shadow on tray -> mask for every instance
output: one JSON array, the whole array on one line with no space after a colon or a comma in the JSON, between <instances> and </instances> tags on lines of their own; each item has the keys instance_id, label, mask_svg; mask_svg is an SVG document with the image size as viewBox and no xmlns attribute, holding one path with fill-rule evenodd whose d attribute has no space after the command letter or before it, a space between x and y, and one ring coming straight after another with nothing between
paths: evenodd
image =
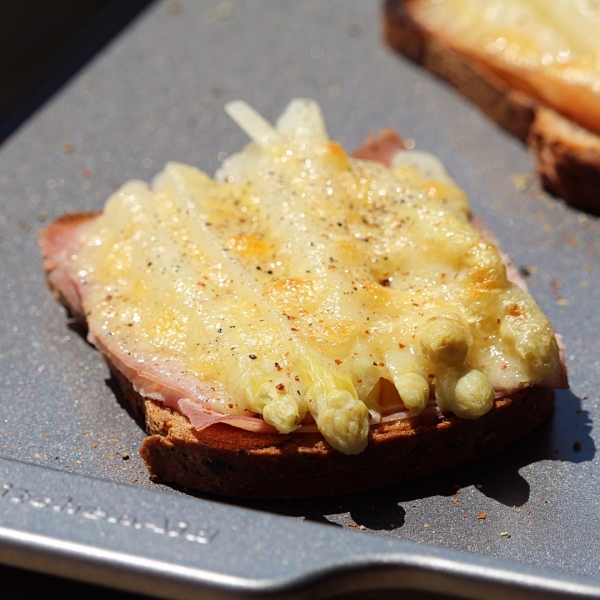
<instances>
[{"instance_id":1,"label":"shadow on tray","mask_svg":"<svg viewBox=\"0 0 600 600\"><path fill-rule=\"evenodd\" d=\"M521 468L545 460L552 460L577 463L593 460L596 451L595 445L590 435L592 424L584 402L568 391L556 391L555 411L542 425L524 438L506 449L449 472L436 474L385 488L351 495L317 499L287 501L228 499L210 496L214 500L293 517L303 517L308 520L335 525L324 516L349 512L354 521L372 530L386 530L402 527L405 519L405 510L399 504L433 496L453 496L462 488L477 485L481 493L506 506L523 506L530 498L530 484L520 473ZM196 494L201 497L210 497L202 494Z\"/></svg>"}]
</instances>

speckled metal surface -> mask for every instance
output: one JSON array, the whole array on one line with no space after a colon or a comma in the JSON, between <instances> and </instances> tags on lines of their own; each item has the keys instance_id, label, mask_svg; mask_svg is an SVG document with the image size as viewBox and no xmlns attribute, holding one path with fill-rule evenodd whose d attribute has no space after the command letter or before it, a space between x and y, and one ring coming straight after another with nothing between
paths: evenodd
<instances>
[{"instance_id":1,"label":"speckled metal surface","mask_svg":"<svg viewBox=\"0 0 600 600\"><path fill-rule=\"evenodd\" d=\"M451 473L376 492L321 501L239 504L302 520L317 521L348 529L347 536L376 536L464 551L465 564L475 555L503 559L525 567L541 567L572 576L598 577L600 554L596 541L600 518L596 419L600 385L600 319L595 309L600 285L599 219L571 209L541 193L530 175L533 164L523 146L495 127L452 90L388 50L380 39L380 3L371 1L233 2L175 0L159 3L107 49L0 148L0 376L0 457L119 483L181 495L182 491L150 483L137 451L145 434L120 405L101 357L68 322L45 285L37 243L38 230L62 213L101 208L108 194L129 178L149 179L167 160L181 160L213 173L225 156L247 143L244 134L223 114L222 103L235 98L244 98L268 118L275 119L293 96L313 97L321 103L331 136L350 148L358 145L370 131L392 126L416 142L416 148L436 152L469 195L475 215L492 228L517 265L527 268L530 290L562 334L568 348L571 391L557 393L556 412L539 430L503 453ZM237 515L236 502L208 498L225 515ZM74 488L86 480L72 477Z\"/></svg>"}]
</instances>

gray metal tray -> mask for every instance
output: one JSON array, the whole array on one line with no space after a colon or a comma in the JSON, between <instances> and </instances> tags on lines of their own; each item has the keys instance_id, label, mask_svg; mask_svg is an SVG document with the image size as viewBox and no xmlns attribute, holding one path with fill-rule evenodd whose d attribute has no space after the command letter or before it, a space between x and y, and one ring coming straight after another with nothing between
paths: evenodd
<instances>
[{"instance_id":1,"label":"gray metal tray","mask_svg":"<svg viewBox=\"0 0 600 600\"><path fill-rule=\"evenodd\" d=\"M0 562L165 597L238 596L325 597L353 590L414 589L475 598L523 597L600 597L598 531L600 527L597 437L593 422L598 413L600 318L598 314L600 224L597 218L575 211L542 194L529 176L533 165L523 146L500 131L448 87L387 50L380 38L380 3L362 0L282 2L171 1L156 4L0 148L0 470ZM331 136L352 149L371 131L394 126L419 149L436 152L470 196L475 214L493 229L518 266L526 267L532 292L568 344L571 391L558 393L555 413L539 430L504 452L453 472L370 493L308 502L238 502L188 495L181 490L151 483L137 452L144 434L122 407L102 359L69 324L45 285L37 243L38 230L62 213L100 208L108 194L129 178L149 179L168 160L186 161L213 173L225 156L247 143L244 134L222 113L223 102L241 97L273 120L293 96L313 97L321 103Z\"/></svg>"}]
</instances>

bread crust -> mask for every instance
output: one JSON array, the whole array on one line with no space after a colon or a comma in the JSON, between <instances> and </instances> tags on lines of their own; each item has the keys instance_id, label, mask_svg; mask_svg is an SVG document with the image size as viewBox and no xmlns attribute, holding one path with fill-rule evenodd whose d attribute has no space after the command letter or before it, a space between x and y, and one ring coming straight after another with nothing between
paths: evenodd
<instances>
[{"instance_id":1,"label":"bread crust","mask_svg":"<svg viewBox=\"0 0 600 600\"><path fill-rule=\"evenodd\" d=\"M480 108L482 112L528 145L538 162L537 171L544 189L562 198L571 205L600 214L600 137L576 125L553 110L540 104L533 96L514 88L487 66L474 58L451 47L444 41L425 29L414 16L414 5L420 0L386 0L384 6L384 37L391 47L450 83ZM578 132L585 132L584 141Z\"/></svg>"},{"instance_id":2,"label":"bread crust","mask_svg":"<svg viewBox=\"0 0 600 600\"><path fill-rule=\"evenodd\" d=\"M134 417L144 423L148 436L139 451L153 480L177 484L211 494L242 498L285 499L319 497L351 493L381 487L453 468L505 447L538 426L552 410L554 397L553 390L535 388L521 390L506 398L496 399L490 412L475 420L461 419L452 414L412 418L372 425L367 448L359 455L345 455L331 448L319 433L258 434L220 423L195 431L187 417L137 393L125 375L107 358L107 363L122 392L127 407ZM86 325L84 312L55 283L59 280L52 275L61 265L47 253L52 248L42 243L48 283L55 294L79 323ZM41 242L66 227L83 225L95 215L63 216L42 233Z\"/></svg>"},{"instance_id":3,"label":"bread crust","mask_svg":"<svg viewBox=\"0 0 600 600\"><path fill-rule=\"evenodd\" d=\"M532 126L528 142L537 160L537 171L545 189L554 194L563 198L570 204L578 208L592 212L600 212L600 138L548 109L539 108Z\"/></svg>"},{"instance_id":4,"label":"bread crust","mask_svg":"<svg viewBox=\"0 0 600 600\"><path fill-rule=\"evenodd\" d=\"M225 424L216 424L200 431L193 430L187 418L164 407L155 401L140 399L127 380L116 371L116 376L129 402L143 410L149 437L144 441L140 452L154 480L176 483L216 495L247 498L295 499L347 494L389 485L450 469L505 447L525 435L543 421L552 410L554 394L551 390L532 388L495 401L494 408L484 416L476 420L460 419L452 414L431 420L415 418L372 425L366 450L355 456L343 454L331 448L319 433L257 434L240 430Z\"/></svg>"}]
</instances>

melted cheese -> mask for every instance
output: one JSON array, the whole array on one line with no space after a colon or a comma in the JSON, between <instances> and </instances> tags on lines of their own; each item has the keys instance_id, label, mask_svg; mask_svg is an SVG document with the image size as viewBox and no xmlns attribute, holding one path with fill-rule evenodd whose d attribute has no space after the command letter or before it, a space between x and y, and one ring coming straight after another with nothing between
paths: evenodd
<instances>
[{"instance_id":1,"label":"melted cheese","mask_svg":"<svg viewBox=\"0 0 600 600\"><path fill-rule=\"evenodd\" d=\"M401 403L416 416L434 396L441 407L471 419L490 410L495 390L511 390L552 377L558 369L558 351L552 327L531 298L508 280L499 251L469 224L467 199L432 156L400 157L392 170L378 163L350 158L339 145L328 140L318 108L312 101L294 101L274 128L241 103L228 107L257 140L223 166L215 181L194 167L171 162L151 185L130 181L109 199L102 214L85 233L71 267L79 282L90 330L103 346L152 380L177 386L183 396L219 412L259 416L285 434L312 418L331 445L344 453L359 453L366 444L370 418L377 421L388 405Z\"/></svg>"},{"instance_id":2,"label":"melted cheese","mask_svg":"<svg viewBox=\"0 0 600 600\"><path fill-rule=\"evenodd\" d=\"M513 86L533 96L591 131L600 135L600 2L596 0L422 0L411 5L419 20L457 49L483 62Z\"/></svg>"}]
</instances>

